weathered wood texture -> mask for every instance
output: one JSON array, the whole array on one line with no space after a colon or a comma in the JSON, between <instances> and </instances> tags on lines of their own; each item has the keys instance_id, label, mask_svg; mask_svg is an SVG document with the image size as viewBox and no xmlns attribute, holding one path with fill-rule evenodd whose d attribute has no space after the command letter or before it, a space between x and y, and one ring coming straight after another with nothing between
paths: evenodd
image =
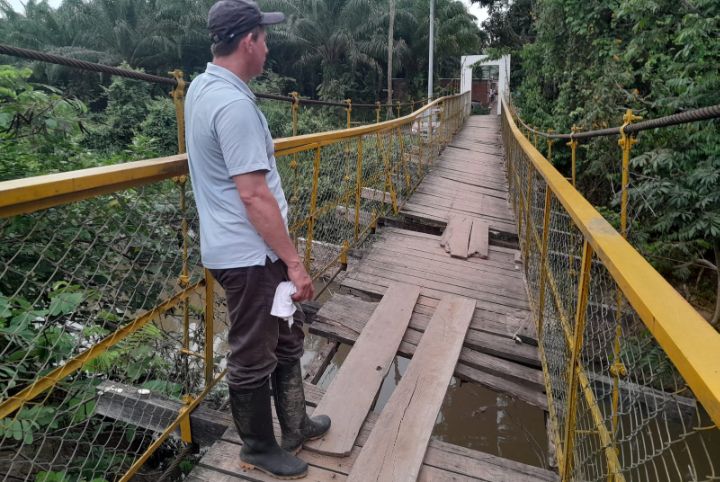
<instances>
[{"instance_id":1,"label":"weathered wood texture","mask_svg":"<svg viewBox=\"0 0 720 482\"><path fill-rule=\"evenodd\" d=\"M451 256L465 259L470 256L477 254L480 258L487 259L489 254L489 227L488 223L479 219L466 216L461 216L452 214L440 240L440 244Z\"/></svg>"},{"instance_id":2,"label":"weathered wood texture","mask_svg":"<svg viewBox=\"0 0 720 482\"><path fill-rule=\"evenodd\" d=\"M462 341L471 321L475 305L475 300L449 295L445 295L441 300L420 343L406 371L383 410L364 448L360 453L348 480L353 482L417 480L431 434L462 346Z\"/></svg>"},{"instance_id":3,"label":"weathered wood texture","mask_svg":"<svg viewBox=\"0 0 720 482\"><path fill-rule=\"evenodd\" d=\"M332 429L328 434L320 439L307 444L307 448L324 454L344 456L350 453L356 437L394 358L404 334L420 292L419 287L405 284L395 283L390 286L357 339L356 343L343 363L327 391L326 395L316 409L316 413L328 415L334 421Z\"/></svg>"},{"instance_id":4,"label":"weathered wood texture","mask_svg":"<svg viewBox=\"0 0 720 482\"><path fill-rule=\"evenodd\" d=\"M454 214L449 217L448 224L441 238L440 243L452 257L466 259L468 255L469 240L472 226L472 218Z\"/></svg>"},{"instance_id":5,"label":"weathered wood texture","mask_svg":"<svg viewBox=\"0 0 720 482\"><path fill-rule=\"evenodd\" d=\"M315 385L321 378L325 370L332 360L339 347L339 343L336 341L328 341L316 354L314 358L305 371L303 378L304 381Z\"/></svg>"},{"instance_id":6,"label":"weathered wood texture","mask_svg":"<svg viewBox=\"0 0 720 482\"><path fill-rule=\"evenodd\" d=\"M178 401L172 400L165 396L152 393L145 395L139 395L137 387L113 382L104 382L97 387L101 393L96 400L96 414L101 415L161 433L176 419L184 405ZM218 439L233 421L229 413L210 409L202 404L190 414L190 424L193 441L202 446L210 445ZM179 438L179 429L172 436Z\"/></svg>"},{"instance_id":7,"label":"weathered wood texture","mask_svg":"<svg viewBox=\"0 0 720 482\"><path fill-rule=\"evenodd\" d=\"M487 259L489 255L489 225L485 222L474 218L471 231L468 251L470 256L476 254L483 259Z\"/></svg>"},{"instance_id":8,"label":"weathered wood texture","mask_svg":"<svg viewBox=\"0 0 720 482\"><path fill-rule=\"evenodd\" d=\"M512 212L507 201L508 197L507 181L499 133L499 121L478 120L475 116L468 119L464 128L455 137L420 184L413 195L402 208L401 213L417 220L423 220L436 224L446 224L452 214L480 218L488 223L490 230L515 235L517 232Z\"/></svg>"},{"instance_id":9,"label":"weathered wood texture","mask_svg":"<svg viewBox=\"0 0 720 482\"><path fill-rule=\"evenodd\" d=\"M535 360L536 348L529 345L516 343L507 337L501 337L472 327L478 318L476 310L461 351L459 361L455 368L455 375L466 381L475 382L494 390L502 392L545 410L547 409L547 399L545 394L541 370L499 357L498 354L529 361ZM353 344L373 312L376 303L350 295L335 294L318 313L317 321L310 328L311 333L327 337L348 344ZM415 307L410 323L398 350L399 354L410 357L414 355L417 346L428 324L437 301L431 307L423 304L434 301L421 296Z\"/></svg>"},{"instance_id":10,"label":"weathered wood texture","mask_svg":"<svg viewBox=\"0 0 720 482\"><path fill-rule=\"evenodd\" d=\"M490 245L487 259L472 257L465 260L449 258L439 243L440 237L428 234L386 227L359 264L351 269L343 281L343 286L380 297L391 282L404 282L421 286L421 295L436 300L444 294L453 294L478 300L476 311L482 320L487 320L488 331L513 338L516 333L528 339L535 339L534 326L529 321L529 308L523 275L514 261L516 250Z\"/></svg>"},{"instance_id":11,"label":"weathered wood texture","mask_svg":"<svg viewBox=\"0 0 720 482\"><path fill-rule=\"evenodd\" d=\"M419 481L452 481L515 482L558 481L557 475L550 471L444 442L431 438L424 459L421 471L418 478ZM187 479L196 482L234 481L239 480L266 481L274 480L257 471L243 471L238 464L238 454L242 443L234 427L231 426L201 460ZM370 413L367 417L350 455L343 458L327 456L303 450L297 455L310 464L312 474L316 479L309 477L304 480L326 480L329 471L331 480L344 480L351 469L361 449L365 444L378 420L378 414ZM306 397L309 405L316 405L324 395L323 391L316 387L309 391L306 384ZM279 436L279 424L275 421L276 432Z\"/></svg>"}]
</instances>

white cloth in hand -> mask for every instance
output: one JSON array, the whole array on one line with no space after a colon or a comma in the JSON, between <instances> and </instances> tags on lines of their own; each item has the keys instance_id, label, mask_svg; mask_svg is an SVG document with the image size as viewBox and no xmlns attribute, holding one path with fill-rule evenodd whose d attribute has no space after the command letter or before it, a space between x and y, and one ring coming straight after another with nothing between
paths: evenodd
<instances>
[{"instance_id":1,"label":"white cloth in hand","mask_svg":"<svg viewBox=\"0 0 720 482\"><path fill-rule=\"evenodd\" d=\"M286 281L281 283L277 286L271 310L271 315L285 319L288 323L288 327L291 328L294 320L293 316L296 310L296 307L291 297L297 290L294 284L290 281Z\"/></svg>"}]
</instances>

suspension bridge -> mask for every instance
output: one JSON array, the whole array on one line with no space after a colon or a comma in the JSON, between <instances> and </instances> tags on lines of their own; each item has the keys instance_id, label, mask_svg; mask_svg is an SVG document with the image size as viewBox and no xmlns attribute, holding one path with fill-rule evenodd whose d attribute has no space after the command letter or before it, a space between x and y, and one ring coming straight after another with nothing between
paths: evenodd
<instances>
[{"instance_id":1,"label":"suspension bridge","mask_svg":"<svg viewBox=\"0 0 720 482\"><path fill-rule=\"evenodd\" d=\"M553 134L543 155L537 133L522 123L505 96L500 96L500 115L470 116L469 95L462 92L398 112L395 119L352 127L352 102L336 103L348 113L343 130L277 139L274 148L290 207L290 231L308 269L324 293L320 301L306 307L312 316L309 332L326 339L305 371L308 411L332 415L334 427L328 435L307 445L298 455L310 464L309 480L718 480L720 405L720 336L624 238L625 223L616 231L572 185L551 163ZM169 451L178 464L194 445L208 447L188 480L271 480L256 472L242 472L237 457L241 442L222 407L224 305L222 292L199 263L198 221L189 184L185 154L0 183L0 230L11 255L0 261L0 277L16 291L2 294L2 369L15 368L0 392L0 472L6 480L38 480L42 473L68 474L68 480L128 480L155 477L144 467ZM451 379L480 384L543 412L556 469L539 468L438 440L431 435ZM404 374L381 410L373 410L381 386L396 355L412 358ZM620 137L620 162L627 163L635 135L644 127L628 114L624 126L598 134ZM343 344L353 346L325 389L317 385ZM178 73L173 80L181 149L183 83ZM718 115L711 110L665 122L697 121ZM302 104L294 95L287 99L295 126ZM581 135L567 134L573 158Z\"/></svg>"}]
</instances>

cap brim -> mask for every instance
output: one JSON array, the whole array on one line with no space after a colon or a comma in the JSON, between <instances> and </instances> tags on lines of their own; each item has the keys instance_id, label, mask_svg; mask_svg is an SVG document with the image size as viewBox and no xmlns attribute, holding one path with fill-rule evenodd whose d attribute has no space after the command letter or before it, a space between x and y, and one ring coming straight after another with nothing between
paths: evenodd
<instances>
[{"instance_id":1,"label":"cap brim","mask_svg":"<svg viewBox=\"0 0 720 482\"><path fill-rule=\"evenodd\" d=\"M260 25L272 25L281 23L285 21L285 14L281 12L265 12L261 14Z\"/></svg>"}]
</instances>

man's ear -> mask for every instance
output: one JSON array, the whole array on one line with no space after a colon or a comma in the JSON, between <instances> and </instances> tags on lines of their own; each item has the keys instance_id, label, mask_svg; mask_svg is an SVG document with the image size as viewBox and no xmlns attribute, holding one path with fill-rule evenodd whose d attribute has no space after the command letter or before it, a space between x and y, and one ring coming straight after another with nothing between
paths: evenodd
<instances>
[{"instance_id":1,"label":"man's ear","mask_svg":"<svg viewBox=\"0 0 720 482\"><path fill-rule=\"evenodd\" d=\"M247 32L249 33L245 34L240 42L240 46L241 44L245 50L249 50L253 48L253 45L252 32Z\"/></svg>"}]
</instances>

